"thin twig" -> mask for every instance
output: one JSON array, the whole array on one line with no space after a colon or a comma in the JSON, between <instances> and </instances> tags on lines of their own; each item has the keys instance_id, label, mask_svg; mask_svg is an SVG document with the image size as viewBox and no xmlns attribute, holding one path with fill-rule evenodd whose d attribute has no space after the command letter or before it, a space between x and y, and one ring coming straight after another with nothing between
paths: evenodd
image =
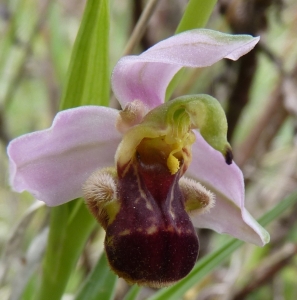
<instances>
[{"instance_id":1,"label":"thin twig","mask_svg":"<svg viewBox=\"0 0 297 300\"><path fill-rule=\"evenodd\" d=\"M220 11L225 14L226 19L230 25L233 33L240 34L248 34L255 35L259 32L266 29L267 18L266 15L269 7L272 3L272 0L262 1L244 1L230 0L228 1L220 1ZM244 108L248 103L250 99L249 95L258 65L258 50L259 46L256 46L254 50L243 56L238 62L238 75L237 80L229 98L229 105L226 114L228 122L228 132L227 137L229 141L232 141L233 135Z\"/></svg>"},{"instance_id":2,"label":"thin twig","mask_svg":"<svg viewBox=\"0 0 297 300\"><path fill-rule=\"evenodd\" d=\"M52 3L52 1L48 0L49 1L45 2L43 7L39 15L39 18L34 27L27 41L23 44L24 50L24 54L22 60L19 65L17 74L16 74L8 88L8 89L3 101L5 107L9 106L11 102L13 94L14 94L17 89L16 88L20 83L23 78L28 57L30 57L30 56L32 52L32 45L44 22L46 18L45 18L48 12L49 8Z\"/></svg>"},{"instance_id":3,"label":"thin twig","mask_svg":"<svg viewBox=\"0 0 297 300\"><path fill-rule=\"evenodd\" d=\"M240 146L234 151L235 155L235 160L238 166L242 167L252 155L255 151L261 140L262 146L264 141L266 146L266 147L270 145L272 138L279 129L281 125L288 115L288 113L284 107L283 103L284 99L284 95L282 89L282 79L273 92L270 100L259 118L255 123L253 128L248 136Z\"/></svg>"},{"instance_id":4,"label":"thin twig","mask_svg":"<svg viewBox=\"0 0 297 300\"><path fill-rule=\"evenodd\" d=\"M149 21L155 10L157 5L160 2L157 0L150 0L146 6L137 23L128 41L123 53L123 56L127 55L132 53L136 45L138 44L142 37L144 33Z\"/></svg>"},{"instance_id":5,"label":"thin twig","mask_svg":"<svg viewBox=\"0 0 297 300\"><path fill-rule=\"evenodd\" d=\"M275 275L282 269L288 265L291 260L297 253L297 245L289 243L285 245L279 250L268 257L262 262L260 266L253 271L248 277L252 279L244 287L235 294L232 300L242 300L246 297L252 292L265 284L271 280L272 280Z\"/></svg>"},{"instance_id":6,"label":"thin twig","mask_svg":"<svg viewBox=\"0 0 297 300\"><path fill-rule=\"evenodd\" d=\"M3 143L5 147L7 146L10 140L10 138L8 133L6 129L6 125L4 111L1 105L0 108L0 139Z\"/></svg>"},{"instance_id":7,"label":"thin twig","mask_svg":"<svg viewBox=\"0 0 297 300\"><path fill-rule=\"evenodd\" d=\"M1 270L0 277L0 286L2 286L6 283L6 279L9 271L11 260L19 256L19 252L21 252L21 244L24 238L24 233L30 224L32 220L35 215L41 208L45 206L43 202L39 201L40 202L34 202L29 208L23 215L21 219L14 229L5 245L4 251L1 256L1 261L5 262L4 266Z\"/></svg>"},{"instance_id":8,"label":"thin twig","mask_svg":"<svg viewBox=\"0 0 297 300\"><path fill-rule=\"evenodd\" d=\"M258 66L257 51L257 46L255 49L244 56L238 61L238 66L239 64L237 79L234 87L229 98L228 109L226 115L228 122L228 132L227 137L229 141L231 141L236 127L238 123L240 117L244 108L249 102L250 98L249 95L256 71Z\"/></svg>"}]
</instances>

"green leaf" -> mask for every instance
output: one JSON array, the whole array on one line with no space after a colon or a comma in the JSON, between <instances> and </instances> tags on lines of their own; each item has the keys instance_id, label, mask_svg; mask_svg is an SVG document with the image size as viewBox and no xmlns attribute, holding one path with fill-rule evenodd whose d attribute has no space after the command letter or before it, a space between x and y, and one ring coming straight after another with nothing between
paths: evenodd
<instances>
[{"instance_id":1,"label":"green leaf","mask_svg":"<svg viewBox=\"0 0 297 300\"><path fill-rule=\"evenodd\" d=\"M109 97L108 36L109 30L109 4L108 0L88 0L84 13L82 21L75 43L68 72L68 76L61 105L61 109L65 109L81 105L92 104L96 104L107 105ZM88 238L96 223L94 219L87 210L82 200L76 200L51 209L50 231L47 250L45 254L40 288L37 293L36 300L42 299L57 300L61 299L70 276Z\"/></svg>"},{"instance_id":2,"label":"green leaf","mask_svg":"<svg viewBox=\"0 0 297 300\"><path fill-rule=\"evenodd\" d=\"M184 294L188 290L206 276L217 267L227 259L234 251L244 244L241 240L231 239L229 241L225 242L223 246L201 259L197 263L191 272L187 277L180 281L176 284L166 289L161 289L155 294L147 300L171 300L180 299ZM259 223L263 226L267 225L274 220L275 220L286 210L294 205L297 201L297 190L294 192L279 203L272 209L259 219Z\"/></svg>"},{"instance_id":3,"label":"green leaf","mask_svg":"<svg viewBox=\"0 0 297 300\"><path fill-rule=\"evenodd\" d=\"M133 285L125 296L123 300L133 300L137 299L137 297L141 289L141 287L137 285Z\"/></svg>"},{"instance_id":4,"label":"green leaf","mask_svg":"<svg viewBox=\"0 0 297 300\"><path fill-rule=\"evenodd\" d=\"M102 105L107 106L109 102L109 97L110 87L109 83L110 79L109 64L109 0L88 0L86 6L79 31L75 42L68 71L68 75L62 99L61 109L65 109L82 105Z\"/></svg>"},{"instance_id":5,"label":"green leaf","mask_svg":"<svg viewBox=\"0 0 297 300\"><path fill-rule=\"evenodd\" d=\"M262 226L266 226L267 225L273 221L280 217L280 215L284 212L289 208L293 206L297 201L297 190L296 190L293 192L288 196L284 199L279 202L276 206L260 218L258 221Z\"/></svg>"},{"instance_id":6,"label":"green leaf","mask_svg":"<svg viewBox=\"0 0 297 300\"><path fill-rule=\"evenodd\" d=\"M117 280L117 276L111 272L108 263L105 253L103 253L91 273L87 278L84 285L78 294L75 298L75 300L95 300L102 299L106 300L113 299L115 292L115 288Z\"/></svg>"},{"instance_id":7,"label":"green leaf","mask_svg":"<svg viewBox=\"0 0 297 300\"><path fill-rule=\"evenodd\" d=\"M90 234L96 224L95 219L91 216L82 199L79 199L57 207L52 208L50 223L50 231L47 248L43 265L43 272L41 286L39 291L35 299L52 300L57 300L61 299L70 276Z\"/></svg>"},{"instance_id":8,"label":"green leaf","mask_svg":"<svg viewBox=\"0 0 297 300\"><path fill-rule=\"evenodd\" d=\"M188 30L196 28L201 28L205 27L212 12L217 0L190 0L187 5L185 12L180 22L176 31L176 33L179 33Z\"/></svg>"}]
</instances>

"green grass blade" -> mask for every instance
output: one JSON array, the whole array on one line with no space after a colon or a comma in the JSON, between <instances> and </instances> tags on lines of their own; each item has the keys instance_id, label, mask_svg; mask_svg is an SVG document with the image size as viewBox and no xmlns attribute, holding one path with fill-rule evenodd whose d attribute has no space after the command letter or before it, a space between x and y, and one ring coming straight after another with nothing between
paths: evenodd
<instances>
[{"instance_id":1,"label":"green grass blade","mask_svg":"<svg viewBox=\"0 0 297 300\"><path fill-rule=\"evenodd\" d=\"M62 296L71 274L90 234L96 224L95 220L86 208L84 202L80 199L75 201L75 203L69 203L56 207L52 208L50 224L50 233L48 241L48 244L43 265L43 275L40 289L37 294L35 300L59 300ZM71 206L75 206L75 208L71 210Z\"/></svg>"},{"instance_id":2,"label":"green grass blade","mask_svg":"<svg viewBox=\"0 0 297 300\"><path fill-rule=\"evenodd\" d=\"M141 289L141 287L137 285L133 285L125 296L123 300L133 300L137 299L137 297Z\"/></svg>"},{"instance_id":3,"label":"green grass blade","mask_svg":"<svg viewBox=\"0 0 297 300\"><path fill-rule=\"evenodd\" d=\"M103 253L91 273L87 278L84 285L74 300L96 300L100 299L105 300L110 300L114 298L115 292L115 288L117 280L117 276L113 273L110 270L105 253Z\"/></svg>"},{"instance_id":4,"label":"green grass blade","mask_svg":"<svg viewBox=\"0 0 297 300\"><path fill-rule=\"evenodd\" d=\"M295 191L281 201L272 209L260 218L258 221L262 226L266 226L267 225L274 220L275 220L284 212L289 208L293 206L297 201L297 190L295 190Z\"/></svg>"},{"instance_id":5,"label":"green grass blade","mask_svg":"<svg viewBox=\"0 0 297 300\"><path fill-rule=\"evenodd\" d=\"M107 105L109 96L108 43L109 21L109 4L108 0L88 0L86 6L80 28L75 43L68 71L68 76L61 105L61 109L65 109L81 105L90 104L96 104ZM70 276L88 238L96 223L94 219L87 210L82 200L76 200L54 208L51 213L50 230L48 245L43 264L43 272L40 288L37 293L36 300L57 300L61 299Z\"/></svg>"},{"instance_id":6,"label":"green grass blade","mask_svg":"<svg viewBox=\"0 0 297 300\"><path fill-rule=\"evenodd\" d=\"M237 249L244 244L241 240L232 239L224 243L224 245L215 251L198 261L194 268L188 276L173 286L166 289L162 289L147 300L171 300L178 299L182 297L186 291L196 284L222 263ZM276 219L286 210L294 205L297 201L297 191L295 191L279 203L272 209L259 219L259 223L263 226L267 225L271 222Z\"/></svg>"},{"instance_id":7,"label":"green grass blade","mask_svg":"<svg viewBox=\"0 0 297 300\"><path fill-rule=\"evenodd\" d=\"M176 31L176 33L178 33L196 28L201 28L205 27L212 12L217 0L190 0L187 5L185 12L180 22Z\"/></svg>"},{"instance_id":8,"label":"green grass blade","mask_svg":"<svg viewBox=\"0 0 297 300\"><path fill-rule=\"evenodd\" d=\"M68 75L62 99L61 108L64 109L74 107L81 105L102 105L107 106L109 102L110 83L109 56L109 0L88 0L86 6L79 31L75 42L68 71Z\"/></svg>"}]
</instances>

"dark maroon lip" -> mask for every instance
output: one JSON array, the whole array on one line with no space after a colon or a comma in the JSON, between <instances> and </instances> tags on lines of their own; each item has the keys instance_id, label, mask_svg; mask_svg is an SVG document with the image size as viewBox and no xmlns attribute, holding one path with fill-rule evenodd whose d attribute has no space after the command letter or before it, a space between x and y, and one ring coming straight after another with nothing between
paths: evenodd
<instances>
[{"instance_id":1,"label":"dark maroon lip","mask_svg":"<svg viewBox=\"0 0 297 300\"><path fill-rule=\"evenodd\" d=\"M118 179L118 188L117 192L120 209L112 223L108 225L106 230L105 247L110 266L119 275L129 282L156 287L166 286L175 282L186 276L192 269L197 259L199 246L197 235L184 206L184 197L179 187L179 172L173 175L169 172L165 160L152 163L146 163L141 159L141 155L137 154L133 161L125 171L124 176Z\"/></svg>"}]
</instances>

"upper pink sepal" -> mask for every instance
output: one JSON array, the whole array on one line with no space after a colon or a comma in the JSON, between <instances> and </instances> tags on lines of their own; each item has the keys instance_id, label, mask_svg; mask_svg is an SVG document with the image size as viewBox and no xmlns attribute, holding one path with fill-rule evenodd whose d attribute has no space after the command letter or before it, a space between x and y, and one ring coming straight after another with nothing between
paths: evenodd
<instances>
[{"instance_id":1,"label":"upper pink sepal","mask_svg":"<svg viewBox=\"0 0 297 300\"><path fill-rule=\"evenodd\" d=\"M13 140L9 145L7 150L10 161L10 182L14 190L20 192L27 190L38 199L43 201L49 206L56 206L76 198L82 196L81 186L95 169L114 165L114 157L116 149L121 139L121 135L115 128L116 119L118 115L118 111L110 108L94 106L84 106L63 111L57 114L51 127L45 130L39 131L24 135Z\"/></svg>"},{"instance_id":2,"label":"upper pink sepal","mask_svg":"<svg viewBox=\"0 0 297 300\"><path fill-rule=\"evenodd\" d=\"M232 35L206 29L195 29L171 37L158 43L138 56L127 56L122 58L117 64L114 69L112 77L112 85L115 95L123 107L128 103L136 99L145 102L148 107L153 108L164 102L166 89L173 76L183 67L204 67L209 66L224 58L235 60L253 49L259 40L259 37L254 37L247 35Z\"/></svg>"}]
</instances>

